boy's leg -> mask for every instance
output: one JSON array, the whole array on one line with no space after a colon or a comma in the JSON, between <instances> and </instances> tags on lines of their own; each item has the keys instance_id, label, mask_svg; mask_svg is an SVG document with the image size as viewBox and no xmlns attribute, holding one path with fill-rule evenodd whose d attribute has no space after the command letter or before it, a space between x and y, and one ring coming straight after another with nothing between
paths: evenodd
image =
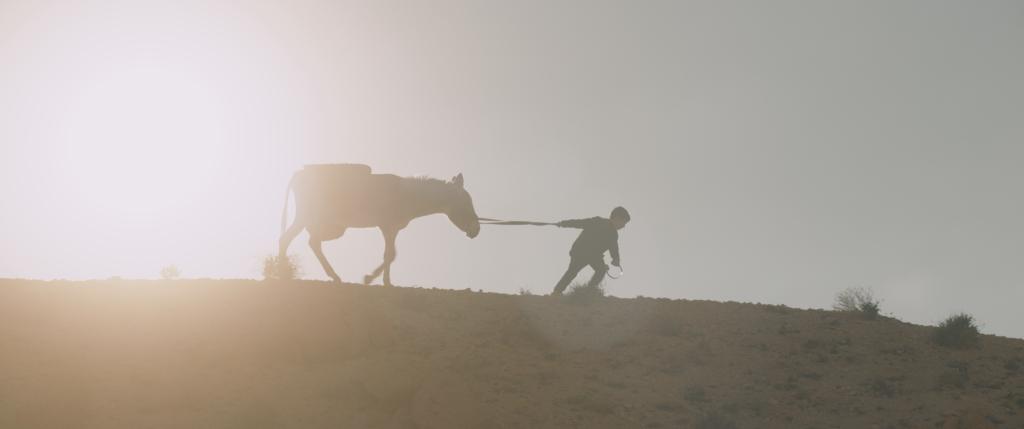
<instances>
[{"instance_id":1,"label":"boy's leg","mask_svg":"<svg viewBox=\"0 0 1024 429\"><path fill-rule=\"evenodd\" d=\"M571 258L569 266L565 273L556 285L551 295L561 295L562 293L583 267L588 264L576 258Z\"/></svg>"},{"instance_id":2,"label":"boy's leg","mask_svg":"<svg viewBox=\"0 0 1024 429\"><path fill-rule=\"evenodd\" d=\"M603 261L603 258L591 262L590 265L594 271L594 273L587 285L589 287L595 286L601 282L609 269L608 265Z\"/></svg>"}]
</instances>

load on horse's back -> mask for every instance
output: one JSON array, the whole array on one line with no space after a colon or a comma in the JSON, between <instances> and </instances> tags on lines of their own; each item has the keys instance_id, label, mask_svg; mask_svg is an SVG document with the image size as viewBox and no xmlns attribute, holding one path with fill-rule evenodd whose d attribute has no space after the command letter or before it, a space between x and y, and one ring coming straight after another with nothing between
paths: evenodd
<instances>
[{"instance_id":1,"label":"load on horse's back","mask_svg":"<svg viewBox=\"0 0 1024 429\"><path fill-rule=\"evenodd\" d=\"M387 174L373 174L369 166L358 164L318 164L306 166L294 174L288 186L282 218L282 233L279 243L279 256L283 259L291 242L304 228L309 234L309 244L329 278L341 282L322 252L322 242L340 238L348 228L378 227L385 238L384 260L381 265L364 278L364 283L370 283L383 273L383 284L391 286L390 266L396 257L395 240L399 231L405 228L413 218L444 212L453 224L472 238L478 236L480 225L470 196L464 187L464 180L461 173L449 181L429 178L410 178ZM287 224L288 196L295 193L295 218L290 227L284 228Z\"/></svg>"}]
</instances>

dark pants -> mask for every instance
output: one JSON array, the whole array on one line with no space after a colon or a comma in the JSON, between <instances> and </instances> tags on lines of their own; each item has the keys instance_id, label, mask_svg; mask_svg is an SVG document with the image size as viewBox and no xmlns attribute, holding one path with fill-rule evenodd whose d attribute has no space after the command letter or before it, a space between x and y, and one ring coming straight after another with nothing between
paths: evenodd
<instances>
[{"instance_id":1,"label":"dark pants","mask_svg":"<svg viewBox=\"0 0 1024 429\"><path fill-rule=\"evenodd\" d=\"M608 267L601 256L589 257L571 256L570 264L568 268L553 290L553 295L560 295L583 268L588 265L593 268L594 274L586 286L594 286L601 282L605 274L608 270Z\"/></svg>"}]
</instances>

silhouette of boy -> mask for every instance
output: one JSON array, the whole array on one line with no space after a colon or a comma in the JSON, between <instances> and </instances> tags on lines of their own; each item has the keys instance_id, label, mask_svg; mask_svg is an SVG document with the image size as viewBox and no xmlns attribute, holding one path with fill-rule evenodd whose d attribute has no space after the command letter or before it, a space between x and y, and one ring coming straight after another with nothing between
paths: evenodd
<instances>
[{"instance_id":1,"label":"silhouette of boy","mask_svg":"<svg viewBox=\"0 0 1024 429\"><path fill-rule=\"evenodd\" d=\"M613 209L609 218L595 217L583 219L564 220L555 224L559 227L583 229L573 244L570 253L570 262L568 268L553 290L552 295L561 295L568 285L576 276L582 268L588 265L593 268L594 273L587 285L592 286L599 284L609 267L604 263L604 252L609 251L612 258L611 264L621 268L618 244L618 230L623 228L630 220L630 216L626 209L620 206Z\"/></svg>"}]
</instances>

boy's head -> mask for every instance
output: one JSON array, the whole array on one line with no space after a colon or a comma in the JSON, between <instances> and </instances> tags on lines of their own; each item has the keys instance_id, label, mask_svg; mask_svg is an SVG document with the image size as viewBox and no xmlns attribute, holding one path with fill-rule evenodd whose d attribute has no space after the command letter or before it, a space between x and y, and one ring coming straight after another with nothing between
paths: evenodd
<instances>
[{"instance_id":1,"label":"boy's head","mask_svg":"<svg viewBox=\"0 0 1024 429\"><path fill-rule=\"evenodd\" d=\"M630 216L627 210L620 206L614 208L611 213L609 218L616 229L622 229L630 220Z\"/></svg>"}]
</instances>

